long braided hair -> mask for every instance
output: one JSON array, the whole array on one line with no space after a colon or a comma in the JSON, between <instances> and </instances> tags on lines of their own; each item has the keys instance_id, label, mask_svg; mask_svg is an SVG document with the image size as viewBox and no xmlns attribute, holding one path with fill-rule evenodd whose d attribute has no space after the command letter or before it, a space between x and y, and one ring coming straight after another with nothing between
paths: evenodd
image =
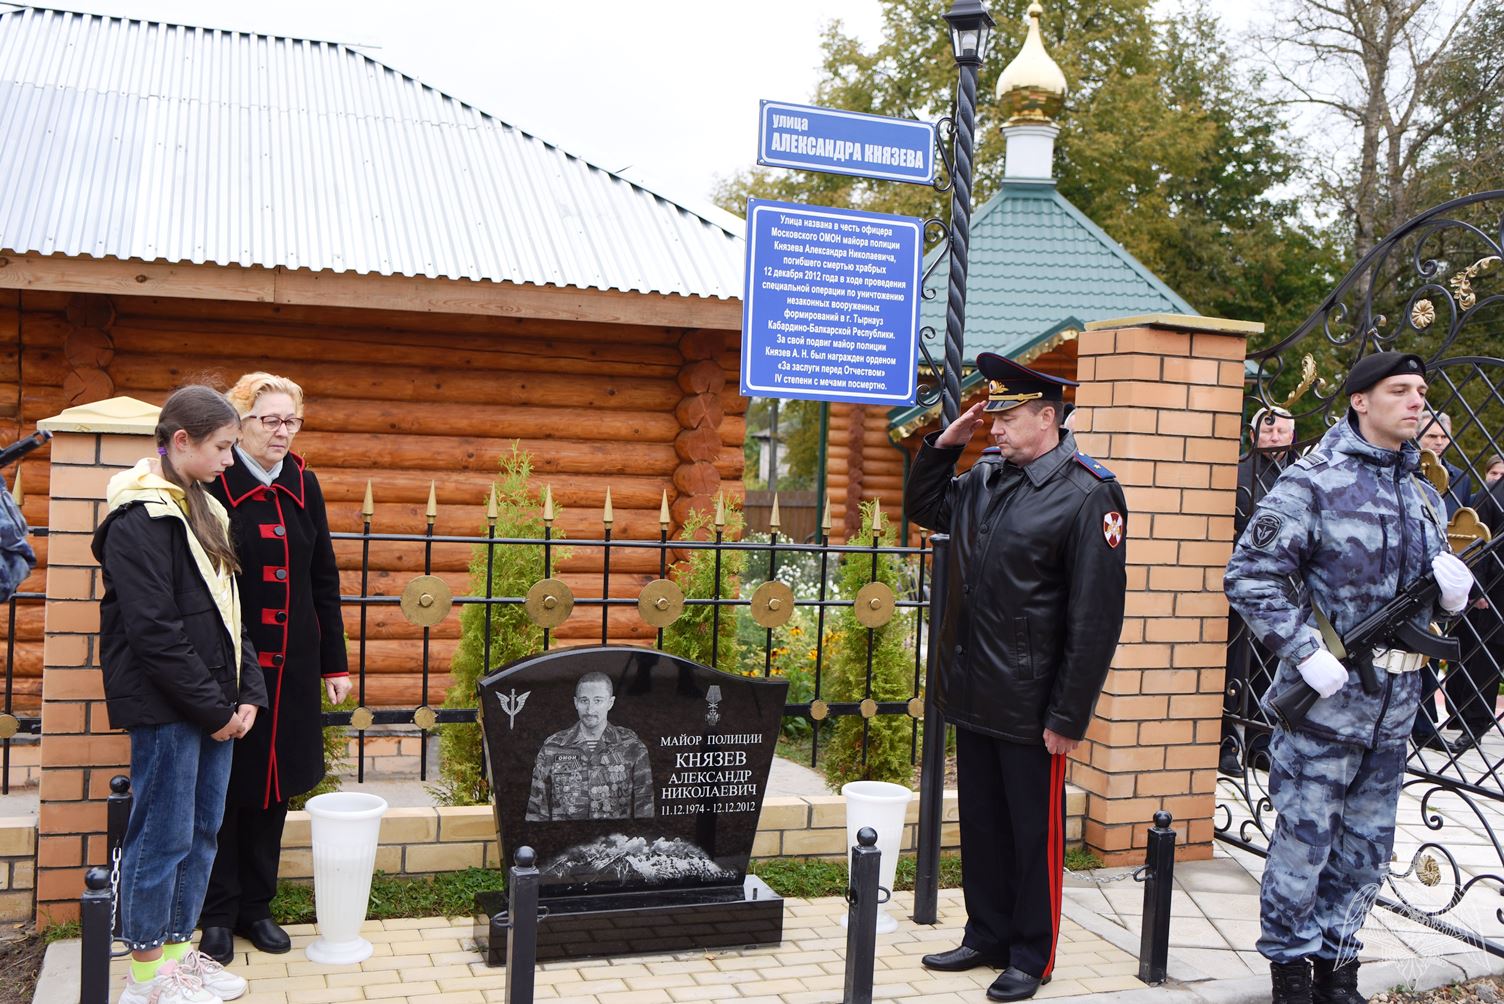
<instances>
[{"instance_id":1,"label":"long braided hair","mask_svg":"<svg viewBox=\"0 0 1504 1004\"><path fill-rule=\"evenodd\" d=\"M187 522L197 540L219 568L234 573L241 569L235 551L223 527L211 512L209 497L202 484L181 474L171 465L169 445L175 433L182 429L194 444L200 443L226 425L239 427L239 414L223 394L205 385L189 384L174 391L163 405L155 431L155 436L164 477L184 490L187 501Z\"/></svg>"}]
</instances>

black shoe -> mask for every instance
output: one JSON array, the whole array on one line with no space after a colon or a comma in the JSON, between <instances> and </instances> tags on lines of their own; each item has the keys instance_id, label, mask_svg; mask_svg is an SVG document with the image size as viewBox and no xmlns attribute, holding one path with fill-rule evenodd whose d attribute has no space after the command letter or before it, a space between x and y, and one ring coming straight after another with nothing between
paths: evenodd
<instances>
[{"instance_id":1,"label":"black shoe","mask_svg":"<svg viewBox=\"0 0 1504 1004\"><path fill-rule=\"evenodd\" d=\"M921 962L924 967L932 970L946 972L961 972L984 966L1003 968L1007 966L1006 953L1000 958L994 955L980 952L967 946L963 945L953 950L923 956Z\"/></svg>"},{"instance_id":2,"label":"black shoe","mask_svg":"<svg viewBox=\"0 0 1504 1004\"><path fill-rule=\"evenodd\" d=\"M1456 750L1438 731L1434 731L1427 736L1412 736L1412 742L1418 747L1424 747L1441 753L1449 757L1455 754Z\"/></svg>"},{"instance_id":3,"label":"black shoe","mask_svg":"<svg viewBox=\"0 0 1504 1004\"><path fill-rule=\"evenodd\" d=\"M284 954L291 950L291 939L271 918L264 918L238 927L236 933L250 940L258 950L272 954Z\"/></svg>"},{"instance_id":4,"label":"black shoe","mask_svg":"<svg viewBox=\"0 0 1504 1004\"><path fill-rule=\"evenodd\" d=\"M1477 734L1466 728L1455 738L1448 742L1454 754L1459 754L1477 747L1479 742Z\"/></svg>"},{"instance_id":5,"label":"black shoe","mask_svg":"<svg viewBox=\"0 0 1504 1004\"><path fill-rule=\"evenodd\" d=\"M1038 978L1010 966L989 986L986 995L989 1000L1000 1001L1014 1001L1023 1000L1033 997L1039 987L1050 982L1050 977Z\"/></svg>"},{"instance_id":6,"label":"black shoe","mask_svg":"<svg viewBox=\"0 0 1504 1004\"><path fill-rule=\"evenodd\" d=\"M1241 778L1245 776L1245 770L1239 760L1237 748L1229 744L1222 745L1219 761L1218 771L1221 775L1233 778Z\"/></svg>"},{"instance_id":7,"label":"black shoe","mask_svg":"<svg viewBox=\"0 0 1504 1004\"><path fill-rule=\"evenodd\" d=\"M1270 963L1272 986L1272 1004L1313 1004L1311 966L1306 958L1286 963Z\"/></svg>"},{"instance_id":8,"label":"black shoe","mask_svg":"<svg viewBox=\"0 0 1504 1004\"><path fill-rule=\"evenodd\" d=\"M1310 998L1314 1004L1367 1004L1367 999L1358 994L1357 985L1359 963L1355 958L1338 966L1331 960L1315 958L1313 962L1312 988Z\"/></svg>"},{"instance_id":9,"label":"black shoe","mask_svg":"<svg viewBox=\"0 0 1504 1004\"><path fill-rule=\"evenodd\" d=\"M222 965L228 965L234 957L234 935L229 927L212 926L203 928L198 950Z\"/></svg>"}]
</instances>

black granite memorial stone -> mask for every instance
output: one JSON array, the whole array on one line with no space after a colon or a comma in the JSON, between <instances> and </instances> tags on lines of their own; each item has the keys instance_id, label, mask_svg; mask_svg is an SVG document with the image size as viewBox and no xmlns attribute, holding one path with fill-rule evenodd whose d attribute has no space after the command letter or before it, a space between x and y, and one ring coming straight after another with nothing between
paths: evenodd
<instances>
[{"instance_id":1,"label":"black granite memorial stone","mask_svg":"<svg viewBox=\"0 0 1504 1004\"><path fill-rule=\"evenodd\" d=\"M503 860L510 863L521 846L534 848L541 882L540 960L777 943L781 940L782 900L747 869L786 699L787 682L737 676L654 650L608 646L562 650L526 658L488 675L480 684L481 714ZM504 894L479 894L477 936L491 965L503 964L506 924Z\"/></svg>"}]
</instances>

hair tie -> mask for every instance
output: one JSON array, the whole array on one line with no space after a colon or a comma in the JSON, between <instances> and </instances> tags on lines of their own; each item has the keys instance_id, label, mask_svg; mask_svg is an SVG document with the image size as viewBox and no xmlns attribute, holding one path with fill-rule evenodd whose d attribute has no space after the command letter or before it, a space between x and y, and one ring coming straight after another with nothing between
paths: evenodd
<instances>
[{"instance_id":1,"label":"hair tie","mask_svg":"<svg viewBox=\"0 0 1504 1004\"><path fill-rule=\"evenodd\" d=\"M158 446L157 451L159 455L165 457L168 452L167 447L163 446Z\"/></svg>"}]
</instances>

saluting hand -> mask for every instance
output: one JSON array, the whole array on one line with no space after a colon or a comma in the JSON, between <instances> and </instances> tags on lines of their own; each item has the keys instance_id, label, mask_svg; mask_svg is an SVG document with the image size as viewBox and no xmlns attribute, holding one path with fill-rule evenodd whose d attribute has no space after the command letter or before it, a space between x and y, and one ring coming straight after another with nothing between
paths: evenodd
<instances>
[{"instance_id":1,"label":"saluting hand","mask_svg":"<svg viewBox=\"0 0 1504 1004\"><path fill-rule=\"evenodd\" d=\"M985 423L984 409L986 400L978 402L963 413L942 432L935 441L936 447L947 448L962 447L968 443L978 428Z\"/></svg>"}]
</instances>

